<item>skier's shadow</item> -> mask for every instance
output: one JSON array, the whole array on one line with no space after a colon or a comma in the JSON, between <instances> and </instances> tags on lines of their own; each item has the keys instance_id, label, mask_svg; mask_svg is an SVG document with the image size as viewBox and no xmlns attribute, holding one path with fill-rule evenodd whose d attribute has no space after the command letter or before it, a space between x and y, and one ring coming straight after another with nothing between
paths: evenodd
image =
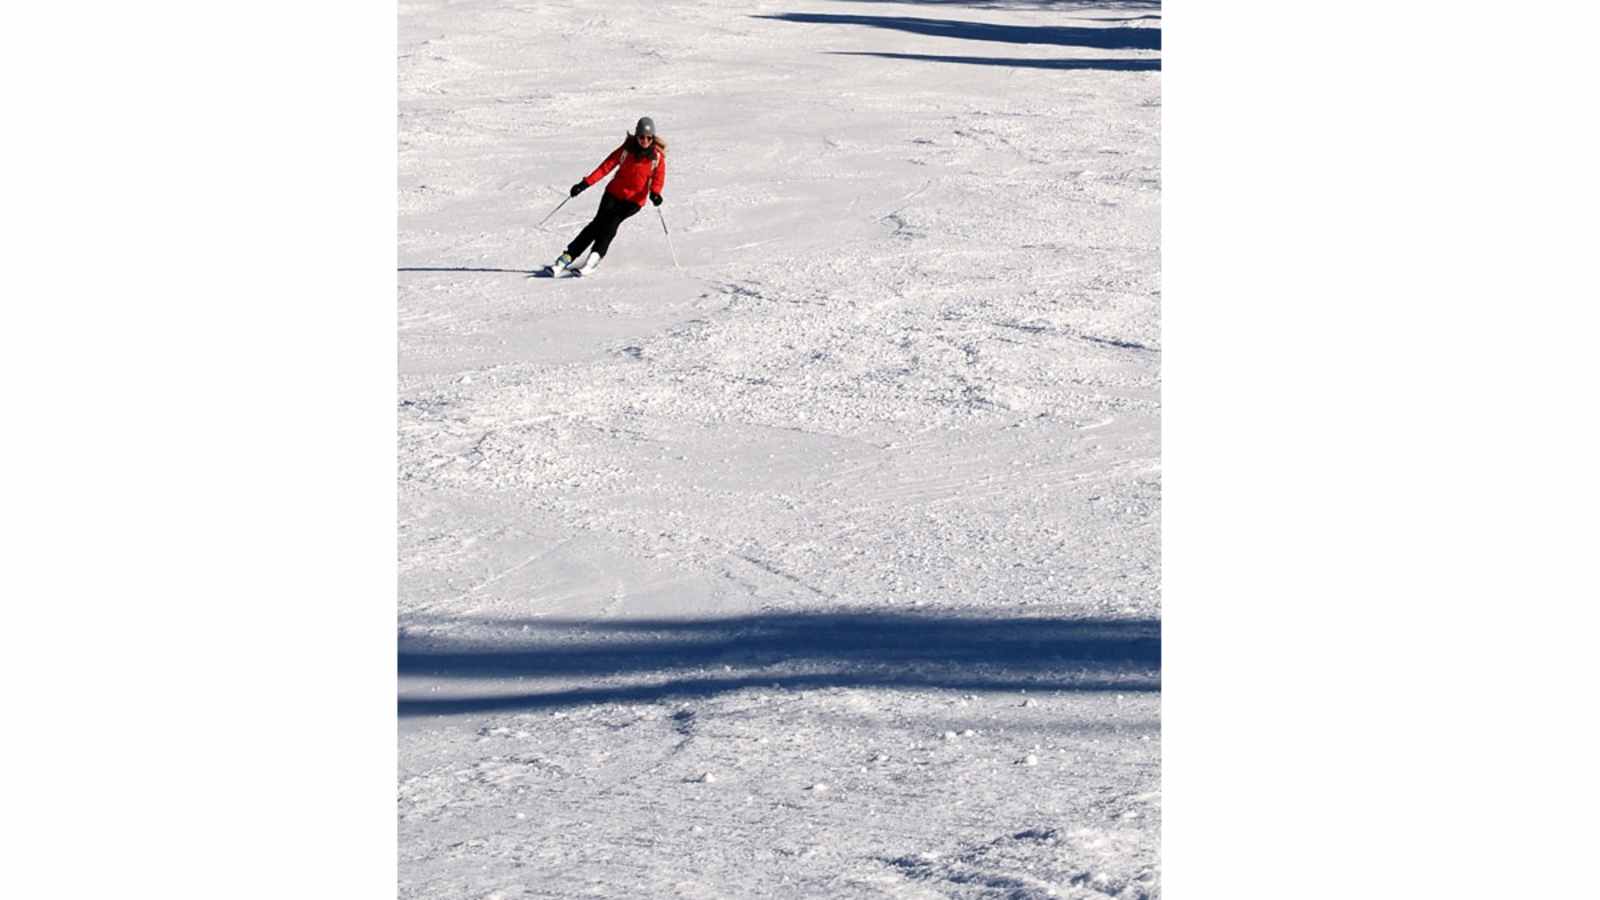
<instances>
[{"instance_id":1,"label":"skier's shadow","mask_svg":"<svg viewBox=\"0 0 1600 900\"><path fill-rule=\"evenodd\" d=\"M464 272L518 274L532 276L537 272L533 270L515 270L496 268L459 267L402 267L397 269L398 272Z\"/></svg>"}]
</instances>

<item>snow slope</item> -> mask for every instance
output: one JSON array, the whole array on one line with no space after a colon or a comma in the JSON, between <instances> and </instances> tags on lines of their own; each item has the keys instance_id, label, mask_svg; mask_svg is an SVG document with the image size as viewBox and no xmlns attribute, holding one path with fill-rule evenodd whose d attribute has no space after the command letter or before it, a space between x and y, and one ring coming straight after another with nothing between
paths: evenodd
<instances>
[{"instance_id":1,"label":"snow slope","mask_svg":"<svg viewBox=\"0 0 1600 900\"><path fill-rule=\"evenodd\" d=\"M1159 5L1133 2L496 3L401 3L399 62L400 893L402 897L1159 897L1159 123ZM596 279L530 279L593 214L598 189L569 202L542 230L535 226L644 114L670 143L664 213L682 268L676 270L654 208L627 221Z\"/></svg>"}]
</instances>

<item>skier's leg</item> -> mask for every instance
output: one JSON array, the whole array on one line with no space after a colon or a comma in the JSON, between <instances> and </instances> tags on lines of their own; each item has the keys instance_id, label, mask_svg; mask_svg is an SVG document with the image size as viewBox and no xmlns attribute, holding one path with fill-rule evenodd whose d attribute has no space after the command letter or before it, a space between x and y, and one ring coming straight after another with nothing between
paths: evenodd
<instances>
[{"instance_id":1,"label":"skier's leg","mask_svg":"<svg viewBox=\"0 0 1600 900\"><path fill-rule=\"evenodd\" d=\"M617 201L614 215L606 221L595 237L594 251L602 256L606 255L622 221L638 212L640 208L630 203Z\"/></svg>"},{"instance_id":2,"label":"skier's leg","mask_svg":"<svg viewBox=\"0 0 1600 900\"><path fill-rule=\"evenodd\" d=\"M612 214L611 209L617 203L610 194L604 194L594 217L580 232L566 248L566 254L575 259L581 255L608 227L607 222ZM610 226L614 231L614 226Z\"/></svg>"},{"instance_id":3,"label":"skier's leg","mask_svg":"<svg viewBox=\"0 0 1600 900\"><path fill-rule=\"evenodd\" d=\"M601 215L597 214L595 218L588 223L584 227L567 247L565 252L569 257L576 258L583 253L594 240L601 221Z\"/></svg>"}]
</instances>

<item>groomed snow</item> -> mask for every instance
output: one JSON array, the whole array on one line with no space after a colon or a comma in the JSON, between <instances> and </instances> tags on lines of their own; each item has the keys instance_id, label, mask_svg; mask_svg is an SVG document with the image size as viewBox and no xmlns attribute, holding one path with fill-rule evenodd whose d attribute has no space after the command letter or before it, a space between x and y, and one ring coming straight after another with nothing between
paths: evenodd
<instances>
[{"instance_id":1,"label":"groomed snow","mask_svg":"<svg viewBox=\"0 0 1600 900\"><path fill-rule=\"evenodd\" d=\"M404 2L399 6L399 890L401 897L1160 897L1159 5L1139 2L511 2ZM596 278L532 279L594 212L598 187L536 226L644 114L670 143L664 215L682 269L675 267L655 208L627 221Z\"/></svg>"}]
</instances>

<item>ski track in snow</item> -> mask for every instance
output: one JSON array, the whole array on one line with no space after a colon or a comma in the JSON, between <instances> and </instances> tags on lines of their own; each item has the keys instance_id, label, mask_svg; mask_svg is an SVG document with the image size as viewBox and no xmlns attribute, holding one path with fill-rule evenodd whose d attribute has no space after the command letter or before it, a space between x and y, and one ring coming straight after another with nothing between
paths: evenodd
<instances>
[{"instance_id":1,"label":"ski track in snow","mask_svg":"<svg viewBox=\"0 0 1600 900\"><path fill-rule=\"evenodd\" d=\"M399 89L399 891L401 897L1160 897L1160 600L1159 57L1159 6L1146 3L643 2L518 4L463 0L400 4ZM670 142L665 214L683 270L675 269L653 207L626 222L596 278L531 279L594 212L596 189L536 226L644 114Z\"/></svg>"}]
</instances>

